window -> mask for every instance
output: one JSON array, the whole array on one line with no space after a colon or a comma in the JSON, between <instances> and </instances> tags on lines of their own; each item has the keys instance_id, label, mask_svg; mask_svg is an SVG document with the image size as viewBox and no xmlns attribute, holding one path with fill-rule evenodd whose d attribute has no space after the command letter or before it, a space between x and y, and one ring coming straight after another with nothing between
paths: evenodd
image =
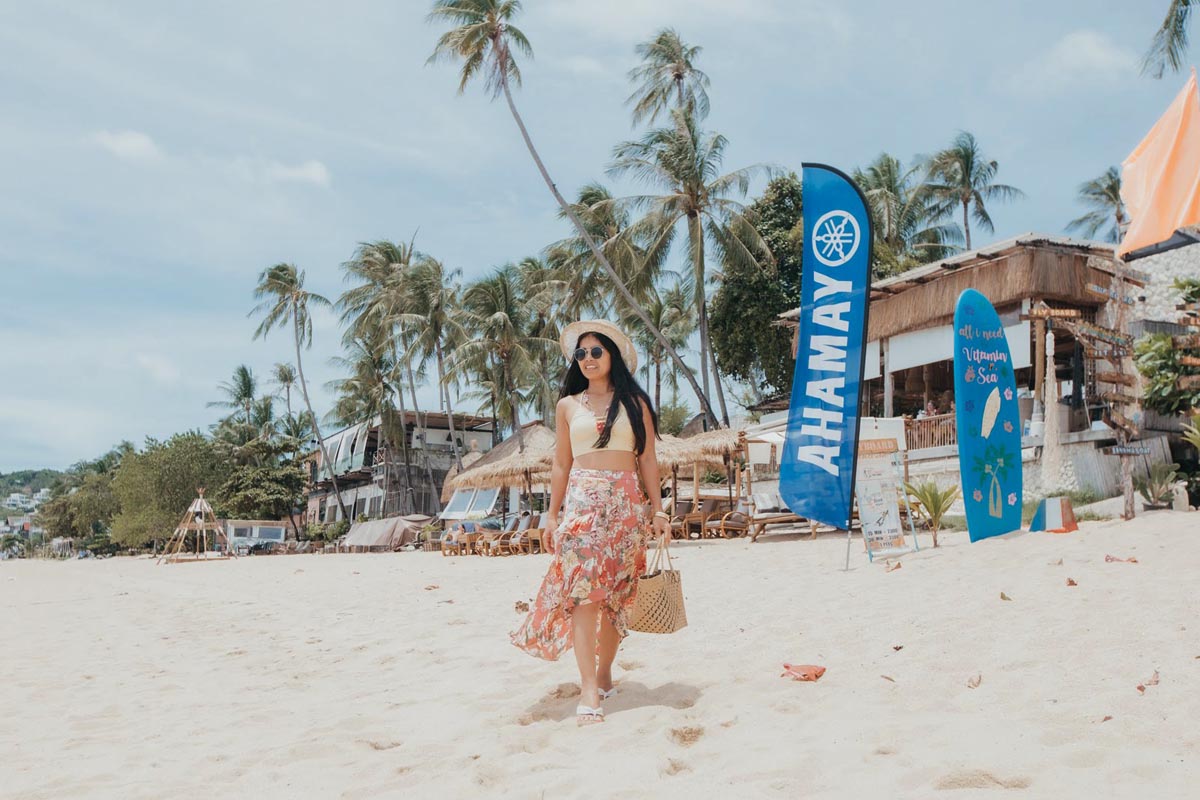
<instances>
[{"instance_id":1,"label":"window","mask_svg":"<svg viewBox=\"0 0 1200 800\"><path fill-rule=\"evenodd\" d=\"M263 526L258 528L258 534L257 538L266 540L279 541L284 541L284 528L280 527L269 527Z\"/></svg>"},{"instance_id":2,"label":"window","mask_svg":"<svg viewBox=\"0 0 1200 800\"><path fill-rule=\"evenodd\" d=\"M378 496L370 499L370 509L369 514L373 517L378 516L380 513L382 498Z\"/></svg>"}]
</instances>

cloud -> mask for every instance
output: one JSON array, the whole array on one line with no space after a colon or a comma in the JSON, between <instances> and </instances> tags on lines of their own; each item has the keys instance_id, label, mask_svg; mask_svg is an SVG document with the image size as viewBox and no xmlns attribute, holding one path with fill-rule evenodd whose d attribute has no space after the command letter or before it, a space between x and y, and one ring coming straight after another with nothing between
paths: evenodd
<instances>
[{"instance_id":1,"label":"cloud","mask_svg":"<svg viewBox=\"0 0 1200 800\"><path fill-rule=\"evenodd\" d=\"M139 131L125 130L116 132L98 131L92 135L91 140L121 160L142 163L156 163L165 160L165 154L149 135Z\"/></svg>"},{"instance_id":2,"label":"cloud","mask_svg":"<svg viewBox=\"0 0 1200 800\"><path fill-rule=\"evenodd\" d=\"M274 184L279 183L304 183L328 189L331 182L331 173L327 166L320 161L313 159L294 164L284 163L276 160L245 156L238 156L226 159L216 158L215 162L232 170L235 175L249 182Z\"/></svg>"},{"instance_id":3,"label":"cloud","mask_svg":"<svg viewBox=\"0 0 1200 800\"><path fill-rule=\"evenodd\" d=\"M1129 50L1118 46L1106 35L1092 30L1080 30L1066 34L1048 50L1008 75L1002 81L1003 87L1009 92L1023 96L1049 96L1088 86L1102 86L1113 81L1136 74L1137 56Z\"/></svg>"},{"instance_id":4,"label":"cloud","mask_svg":"<svg viewBox=\"0 0 1200 800\"><path fill-rule=\"evenodd\" d=\"M135 356L135 362L156 381L161 384L172 385L178 382L181 373L177 365L168 358L158 355L140 353Z\"/></svg>"}]
</instances>

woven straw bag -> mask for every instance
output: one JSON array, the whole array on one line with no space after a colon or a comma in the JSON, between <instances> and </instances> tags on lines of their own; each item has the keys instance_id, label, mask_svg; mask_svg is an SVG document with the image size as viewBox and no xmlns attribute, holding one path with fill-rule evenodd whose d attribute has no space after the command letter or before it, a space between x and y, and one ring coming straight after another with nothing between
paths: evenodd
<instances>
[{"instance_id":1,"label":"woven straw bag","mask_svg":"<svg viewBox=\"0 0 1200 800\"><path fill-rule=\"evenodd\" d=\"M668 541L665 536L656 548L653 562L646 574L639 576L634 608L627 627L631 630L646 633L669 634L684 628L687 624L680 572L672 569ZM665 557L665 569L663 563Z\"/></svg>"}]
</instances>

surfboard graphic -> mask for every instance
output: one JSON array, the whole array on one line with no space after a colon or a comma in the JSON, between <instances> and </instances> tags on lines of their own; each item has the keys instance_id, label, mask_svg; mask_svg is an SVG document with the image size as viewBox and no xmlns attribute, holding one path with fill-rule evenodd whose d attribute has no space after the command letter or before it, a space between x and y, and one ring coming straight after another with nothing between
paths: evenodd
<instances>
[{"instance_id":1,"label":"surfboard graphic","mask_svg":"<svg viewBox=\"0 0 1200 800\"><path fill-rule=\"evenodd\" d=\"M984 295L973 289L966 289L958 299L954 320L954 369L956 416L960 469L969 535L971 542L1021 529L1022 473L1020 455L1020 422L1012 358L1001 322L994 308Z\"/></svg>"}]
</instances>

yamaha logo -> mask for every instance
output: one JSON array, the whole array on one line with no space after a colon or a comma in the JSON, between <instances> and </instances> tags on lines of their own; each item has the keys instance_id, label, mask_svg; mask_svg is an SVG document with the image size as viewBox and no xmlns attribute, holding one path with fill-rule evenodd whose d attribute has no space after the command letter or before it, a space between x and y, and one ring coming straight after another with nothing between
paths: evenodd
<instances>
[{"instance_id":1,"label":"yamaha logo","mask_svg":"<svg viewBox=\"0 0 1200 800\"><path fill-rule=\"evenodd\" d=\"M850 213L840 210L833 210L821 216L814 225L812 239L814 255L824 265L830 267L838 267L849 261L857 251L861 238L860 228L856 219Z\"/></svg>"}]
</instances>

